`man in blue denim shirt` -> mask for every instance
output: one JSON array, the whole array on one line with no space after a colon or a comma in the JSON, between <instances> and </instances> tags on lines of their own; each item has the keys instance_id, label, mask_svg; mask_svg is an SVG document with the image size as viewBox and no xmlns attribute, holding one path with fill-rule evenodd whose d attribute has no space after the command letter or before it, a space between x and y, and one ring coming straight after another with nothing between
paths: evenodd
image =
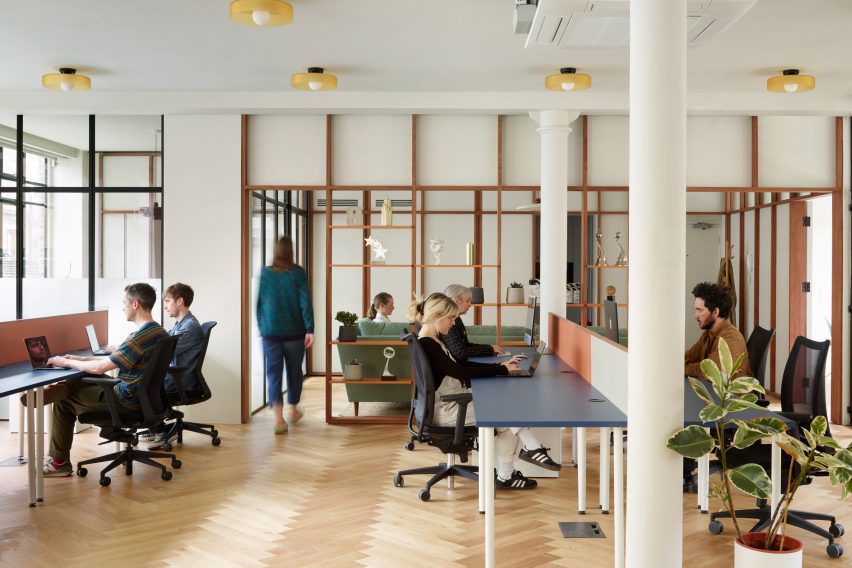
<instances>
[{"instance_id":1,"label":"man in blue denim shirt","mask_svg":"<svg viewBox=\"0 0 852 568\"><path fill-rule=\"evenodd\" d=\"M137 330L133 333L107 357L81 357L70 355L53 357L48 361L55 366L71 368L99 376L117 368L120 382L114 387L120 403L130 408L137 408L136 384L143 375L154 347L159 340L167 336L166 330L153 320L151 311L156 301L156 291L145 282L126 286L122 303L126 318L137 326ZM50 458L44 466L45 477L62 477L71 475L70 451L72 446L74 424L78 416L86 412L100 412L109 411L100 387L84 383L79 378L64 382L68 387L68 396L54 404L49 454Z\"/></svg>"},{"instance_id":2,"label":"man in blue denim shirt","mask_svg":"<svg viewBox=\"0 0 852 568\"><path fill-rule=\"evenodd\" d=\"M163 294L164 309L169 317L175 318L175 325L168 333L172 336L180 336L170 365L191 369L196 363L203 347L204 341L204 335L200 324L196 318L189 310L194 298L194 292L192 288L185 284L178 282L168 287ZM173 375L168 374L165 381L165 387L167 391L177 392ZM184 388L188 390L199 388L198 384L184 384Z\"/></svg>"}]
</instances>

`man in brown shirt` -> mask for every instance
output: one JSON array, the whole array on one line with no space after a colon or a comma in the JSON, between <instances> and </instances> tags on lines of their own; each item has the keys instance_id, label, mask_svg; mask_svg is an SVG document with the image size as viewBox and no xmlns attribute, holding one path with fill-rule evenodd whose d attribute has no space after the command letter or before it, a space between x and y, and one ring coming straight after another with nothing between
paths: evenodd
<instances>
[{"instance_id":1,"label":"man in brown shirt","mask_svg":"<svg viewBox=\"0 0 852 568\"><path fill-rule=\"evenodd\" d=\"M685 375L706 379L700 369L701 361L708 358L720 366L720 360L718 346L720 338L724 338L730 349L734 362L740 354L744 355L741 365L732 378L751 375L745 341L741 333L728 319L732 305L731 298L726 287L716 283L704 282L695 286L692 292L695 298L694 305L695 312L694 316L700 327L704 332L695 344L685 352Z\"/></svg>"}]
</instances>

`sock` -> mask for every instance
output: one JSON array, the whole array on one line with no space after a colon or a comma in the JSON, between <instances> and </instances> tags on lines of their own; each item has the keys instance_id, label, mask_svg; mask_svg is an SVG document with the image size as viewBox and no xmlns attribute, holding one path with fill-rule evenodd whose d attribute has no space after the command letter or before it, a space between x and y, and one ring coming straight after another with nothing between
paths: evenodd
<instances>
[{"instance_id":1,"label":"sock","mask_svg":"<svg viewBox=\"0 0 852 568\"><path fill-rule=\"evenodd\" d=\"M67 460L66 459L52 458L51 458L55 466L60 466L64 465Z\"/></svg>"},{"instance_id":2,"label":"sock","mask_svg":"<svg viewBox=\"0 0 852 568\"><path fill-rule=\"evenodd\" d=\"M509 480L514 472L514 468L513 463L509 462L510 463L502 463L498 465L498 478L504 481Z\"/></svg>"},{"instance_id":3,"label":"sock","mask_svg":"<svg viewBox=\"0 0 852 568\"><path fill-rule=\"evenodd\" d=\"M533 432L528 428L523 428L518 432L518 436L521 440L523 444L524 449L528 450L537 449L543 446L542 445Z\"/></svg>"}]
</instances>

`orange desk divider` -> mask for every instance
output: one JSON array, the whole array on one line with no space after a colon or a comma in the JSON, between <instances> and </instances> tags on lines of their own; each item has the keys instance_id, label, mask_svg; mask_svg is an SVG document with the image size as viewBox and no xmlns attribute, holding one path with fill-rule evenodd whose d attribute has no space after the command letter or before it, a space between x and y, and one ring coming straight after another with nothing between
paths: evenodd
<instances>
[{"instance_id":1,"label":"orange desk divider","mask_svg":"<svg viewBox=\"0 0 852 568\"><path fill-rule=\"evenodd\" d=\"M550 312L548 318L549 329L548 346L557 356L570 366L583 378L588 382L591 382L591 339L589 330L571 321Z\"/></svg>"},{"instance_id":2,"label":"orange desk divider","mask_svg":"<svg viewBox=\"0 0 852 568\"><path fill-rule=\"evenodd\" d=\"M0 322L0 366L29 360L23 339L38 336L46 336L52 355L61 355L72 351L90 348L85 329L86 325L93 324L99 339L104 342L108 336L108 313L105 309L97 311Z\"/></svg>"}]
</instances>

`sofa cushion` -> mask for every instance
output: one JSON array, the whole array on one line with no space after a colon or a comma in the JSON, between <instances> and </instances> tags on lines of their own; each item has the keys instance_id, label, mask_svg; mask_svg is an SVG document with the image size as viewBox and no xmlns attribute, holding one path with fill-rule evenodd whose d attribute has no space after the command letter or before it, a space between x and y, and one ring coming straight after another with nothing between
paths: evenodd
<instances>
[{"instance_id":1,"label":"sofa cushion","mask_svg":"<svg viewBox=\"0 0 852 568\"><path fill-rule=\"evenodd\" d=\"M409 330L410 324L406 322L376 322L367 318L363 318L357 322L358 332L358 336L394 336L397 340L403 332Z\"/></svg>"}]
</instances>

